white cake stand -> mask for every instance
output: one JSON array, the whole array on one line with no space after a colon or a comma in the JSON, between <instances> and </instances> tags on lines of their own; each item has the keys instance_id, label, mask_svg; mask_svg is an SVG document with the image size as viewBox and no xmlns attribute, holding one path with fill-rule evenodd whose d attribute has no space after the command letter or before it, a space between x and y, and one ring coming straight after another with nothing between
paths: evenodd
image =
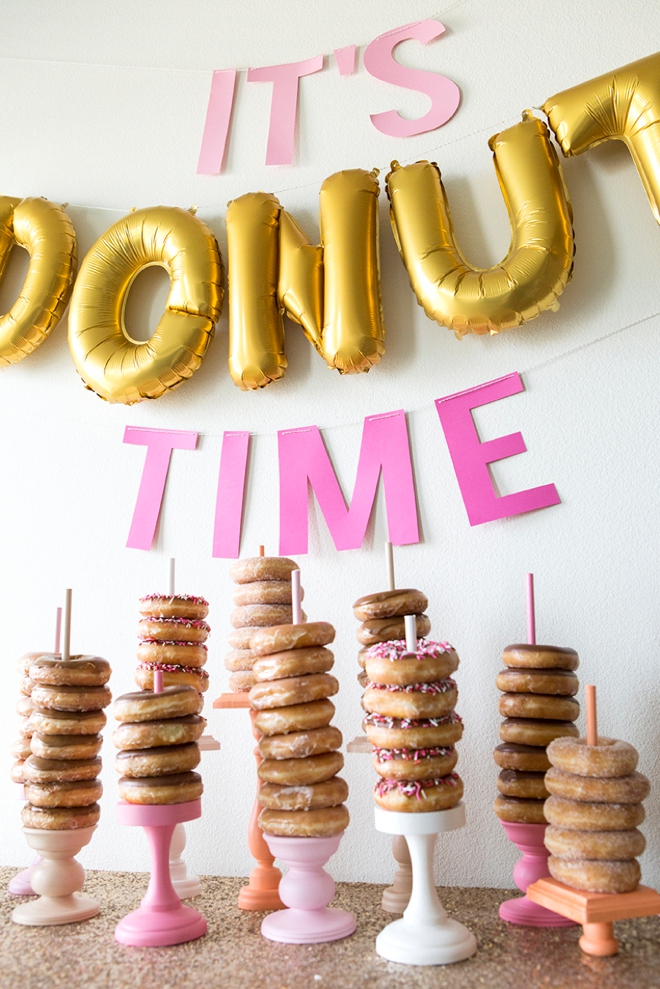
<instances>
[{"instance_id":1,"label":"white cake stand","mask_svg":"<svg viewBox=\"0 0 660 989\"><path fill-rule=\"evenodd\" d=\"M402 964L423 966L451 964L472 957L478 948L475 936L465 926L448 917L438 898L434 880L433 853L437 834L460 828L465 824L465 808L462 802L448 810L436 812L408 813L394 812L375 807L375 825L377 830L388 834L405 836L410 853L413 879L411 898L402 918L388 925L378 936L376 942L376 952L387 960Z\"/></svg>"}]
</instances>

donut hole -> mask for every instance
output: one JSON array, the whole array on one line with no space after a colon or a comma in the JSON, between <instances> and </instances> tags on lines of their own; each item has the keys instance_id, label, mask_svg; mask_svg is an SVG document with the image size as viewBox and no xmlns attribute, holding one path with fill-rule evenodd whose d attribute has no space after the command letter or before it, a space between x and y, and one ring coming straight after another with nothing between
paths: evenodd
<instances>
[{"instance_id":1,"label":"donut hole","mask_svg":"<svg viewBox=\"0 0 660 989\"><path fill-rule=\"evenodd\" d=\"M167 268L159 262L152 262L139 270L132 281L124 297L123 310L123 330L130 342L138 344L148 342L156 330L167 304L170 290L170 277Z\"/></svg>"}]
</instances>

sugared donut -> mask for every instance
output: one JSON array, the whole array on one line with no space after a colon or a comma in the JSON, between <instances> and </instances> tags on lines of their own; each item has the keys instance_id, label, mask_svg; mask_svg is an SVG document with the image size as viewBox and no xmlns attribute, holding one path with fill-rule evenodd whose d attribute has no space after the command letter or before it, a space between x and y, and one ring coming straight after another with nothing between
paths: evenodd
<instances>
[{"instance_id":1,"label":"sugared donut","mask_svg":"<svg viewBox=\"0 0 660 989\"><path fill-rule=\"evenodd\" d=\"M637 772L628 776L601 778L581 776L552 767L546 775L546 785L550 794L567 799L581 801L631 804L643 801L650 792L650 781L643 775Z\"/></svg>"},{"instance_id":2,"label":"sugared donut","mask_svg":"<svg viewBox=\"0 0 660 989\"><path fill-rule=\"evenodd\" d=\"M22 811L22 824L27 828L43 830L69 830L95 826L100 818L100 807L96 802L89 806L75 807L38 807L27 804Z\"/></svg>"},{"instance_id":3,"label":"sugared donut","mask_svg":"<svg viewBox=\"0 0 660 989\"><path fill-rule=\"evenodd\" d=\"M35 659L30 666L30 678L36 683L44 685L93 686L101 686L107 683L110 678L111 672L110 664L105 659L89 655L72 655L69 660L62 660L61 655L51 654L45 654Z\"/></svg>"},{"instance_id":4,"label":"sugared donut","mask_svg":"<svg viewBox=\"0 0 660 989\"><path fill-rule=\"evenodd\" d=\"M362 698L362 704L365 710L371 713L385 714L395 718L426 718L441 717L455 707L458 695L455 682L450 677L433 683L419 683L403 686L391 685L369 684Z\"/></svg>"},{"instance_id":5,"label":"sugared donut","mask_svg":"<svg viewBox=\"0 0 660 989\"><path fill-rule=\"evenodd\" d=\"M300 731L307 731L329 725L335 712L335 705L327 698L312 702L271 709L258 710L254 718L254 725L261 734L268 736Z\"/></svg>"},{"instance_id":6,"label":"sugared donut","mask_svg":"<svg viewBox=\"0 0 660 989\"><path fill-rule=\"evenodd\" d=\"M174 618L168 618L156 616L151 616L139 620L137 634L140 639L173 641L187 643L202 643L206 641L210 632L210 626L202 619L190 619L178 617Z\"/></svg>"},{"instance_id":7,"label":"sugared donut","mask_svg":"<svg viewBox=\"0 0 660 989\"><path fill-rule=\"evenodd\" d=\"M378 643L367 650L364 660L364 667L374 682L384 684L410 684L440 680L449 676L459 667L459 656L449 643L423 639L418 642L416 654L411 656L408 652L405 640L392 640Z\"/></svg>"},{"instance_id":8,"label":"sugared donut","mask_svg":"<svg viewBox=\"0 0 660 989\"><path fill-rule=\"evenodd\" d=\"M362 722L369 742L376 747L389 748L420 748L452 745L462 737L463 729L462 719L453 710L440 718L418 719L399 719L375 713L368 713Z\"/></svg>"},{"instance_id":9,"label":"sugared donut","mask_svg":"<svg viewBox=\"0 0 660 989\"><path fill-rule=\"evenodd\" d=\"M349 824L349 813L344 804L324 809L283 811L278 810L264 809L259 816L259 825L266 834L277 835L299 837L329 837L344 831Z\"/></svg>"},{"instance_id":10,"label":"sugared donut","mask_svg":"<svg viewBox=\"0 0 660 989\"><path fill-rule=\"evenodd\" d=\"M132 804L155 805L168 805L189 802L197 799L202 796L203 786L200 775L195 772L182 773L148 778L120 778L118 782L119 799Z\"/></svg>"},{"instance_id":11,"label":"sugared donut","mask_svg":"<svg viewBox=\"0 0 660 989\"><path fill-rule=\"evenodd\" d=\"M29 721L31 728L30 734L37 732L50 735L95 735L102 731L107 721L107 715L101 710L85 712L72 712L35 708L30 715Z\"/></svg>"},{"instance_id":12,"label":"sugared donut","mask_svg":"<svg viewBox=\"0 0 660 989\"><path fill-rule=\"evenodd\" d=\"M549 795L544 782L544 772L524 772L513 770L505 769L500 772L497 782L497 787L501 794L524 799L530 799L545 800Z\"/></svg>"},{"instance_id":13,"label":"sugared donut","mask_svg":"<svg viewBox=\"0 0 660 989\"><path fill-rule=\"evenodd\" d=\"M374 788L374 796L377 804L387 810L408 813L439 811L453 807L459 802L463 794L463 783L457 773L451 773L443 777L418 781L408 781L388 779L379 779Z\"/></svg>"},{"instance_id":14,"label":"sugared donut","mask_svg":"<svg viewBox=\"0 0 660 989\"><path fill-rule=\"evenodd\" d=\"M574 888L591 892L610 893L622 893L634 891L638 887L641 877L641 868L635 859L624 861L570 860L559 858L551 855L548 860L548 868L551 875L556 880Z\"/></svg>"},{"instance_id":15,"label":"sugared donut","mask_svg":"<svg viewBox=\"0 0 660 989\"><path fill-rule=\"evenodd\" d=\"M505 647L502 658L504 665L508 667L532 669L560 669L575 671L579 665L578 655L573 649L553 646L522 644L516 644Z\"/></svg>"},{"instance_id":16,"label":"sugared donut","mask_svg":"<svg viewBox=\"0 0 660 989\"><path fill-rule=\"evenodd\" d=\"M290 577L285 580L266 580L240 584L232 594L232 600L235 606L239 607L258 604L269 604L292 605L292 587ZM304 597L304 592L301 587L301 602Z\"/></svg>"},{"instance_id":17,"label":"sugared donut","mask_svg":"<svg viewBox=\"0 0 660 989\"><path fill-rule=\"evenodd\" d=\"M98 735L50 735L35 732L31 739L31 753L43 759L68 760L86 759L93 758L100 752L102 745L102 737Z\"/></svg>"},{"instance_id":18,"label":"sugared donut","mask_svg":"<svg viewBox=\"0 0 660 989\"><path fill-rule=\"evenodd\" d=\"M503 692L516 693L526 693L563 696L574 696L579 691L579 681L576 675L570 671L558 669L505 669L498 674L496 681L497 688Z\"/></svg>"},{"instance_id":19,"label":"sugared donut","mask_svg":"<svg viewBox=\"0 0 660 989\"><path fill-rule=\"evenodd\" d=\"M238 584L246 584L264 581L286 581L290 584L292 571L299 569L298 565L292 560L285 557L265 557L260 557L240 559L230 566L229 573L231 580Z\"/></svg>"},{"instance_id":20,"label":"sugared donut","mask_svg":"<svg viewBox=\"0 0 660 989\"><path fill-rule=\"evenodd\" d=\"M234 692L248 692L257 682L256 678L252 671L236 671L231 674L228 679L228 685L230 690Z\"/></svg>"},{"instance_id":21,"label":"sugared donut","mask_svg":"<svg viewBox=\"0 0 660 989\"><path fill-rule=\"evenodd\" d=\"M592 831L612 831L631 830L643 822L645 815L643 804L610 804L569 800L552 795L545 801L545 817L549 823L567 830Z\"/></svg>"},{"instance_id":22,"label":"sugared donut","mask_svg":"<svg viewBox=\"0 0 660 989\"><path fill-rule=\"evenodd\" d=\"M528 718L508 718L500 723L499 734L502 741L530 746L547 746L556 738L566 736L579 737L579 730L571 721L539 720Z\"/></svg>"},{"instance_id":23,"label":"sugared donut","mask_svg":"<svg viewBox=\"0 0 660 989\"><path fill-rule=\"evenodd\" d=\"M166 720L144 721L136 723L124 723L118 726L113 733L112 740L116 748L131 750L184 744L197 741L202 735L207 723L205 718L195 715L188 715L181 717L170 718Z\"/></svg>"},{"instance_id":24,"label":"sugared donut","mask_svg":"<svg viewBox=\"0 0 660 989\"><path fill-rule=\"evenodd\" d=\"M358 641L364 646L371 646L380 642L405 638L405 623L403 617L391 617L393 618L373 619L363 622L356 633ZM416 627L418 640L428 635L431 628L431 624L427 614L416 615Z\"/></svg>"},{"instance_id":25,"label":"sugared donut","mask_svg":"<svg viewBox=\"0 0 660 989\"><path fill-rule=\"evenodd\" d=\"M140 750L128 750L117 752L115 766L117 772L122 776L133 778L144 777L154 777L164 775L185 773L194 769L200 762L200 752L197 744L194 742L186 744L154 747Z\"/></svg>"},{"instance_id":26,"label":"sugared donut","mask_svg":"<svg viewBox=\"0 0 660 989\"><path fill-rule=\"evenodd\" d=\"M154 639L145 639L138 644L137 656L139 663L157 663L199 668L205 665L208 657L208 651L205 643L181 643L174 641L166 641Z\"/></svg>"},{"instance_id":27,"label":"sugared donut","mask_svg":"<svg viewBox=\"0 0 660 989\"><path fill-rule=\"evenodd\" d=\"M311 622L313 623L285 624L261 629L254 634L250 641L250 647L258 656L263 656L290 650L331 644L335 637L335 630L332 625L326 622Z\"/></svg>"},{"instance_id":28,"label":"sugared donut","mask_svg":"<svg viewBox=\"0 0 660 989\"><path fill-rule=\"evenodd\" d=\"M173 596L169 595L151 594L140 598L140 612L145 617L155 617L197 619L204 619L208 614L209 603L202 597L178 594Z\"/></svg>"},{"instance_id":29,"label":"sugared donut","mask_svg":"<svg viewBox=\"0 0 660 989\"><path fill-rule=\"evenodd\" d=\"M230 623L234 629L246 627L260 627L290 624L293 618L292 605L270 604L253 604L235 608L230 614Z\"/></svg>"},{"instance_id":30,"label":"sugared donut","mask_svg":"<svg viewBox=\"0 0 660 989\"><path fill-rule=\"evenodd\" d=\"M334 751L340 748L342 743L342 734L339 729L333 726L326 727L300 732L293 732L281 735L266 736L261 739L258 745L259 752L264 759L296 759Z\"/></svg>"},{"instance_id":31,"label":"sugared donut","mask_svg":"<svg viewBox=\"0 0 660 989\"><path fill-rule=\"evenodd\" d=\"M257 681L267 681L302 675L328 672L334 664L334 654L327 648L320 646L316 646L275 653L257 658L254 663L252 669Z\"/></svg>"},{"instance_id":32,"label":"sugared donut","mask_svg":"<svg viewBox=\"0 0 660 989\"><path fill-rule=\"evenodd\" d=\"M551 854L566 859L611 860L620 861L634 858L645 851L646 841L642 833L636 829L620 831L579 831L562 829L551 824L546 830L544 840L546 847Z\"/></svg>"},{"instance_id":33,"label":"sugared donut","mask_svg":"<svg viewBox=\"0 0 660 989\"><path fill-rule=\"evenodd\" d=\"M428 599L424 593L415 589L395 589L364 596L354 602L353 609L355 617L362 622L374 619L380 619L414 614L419 615L426 611L428 604Z\"/></svg>"},{"instance_id":34,"label":"sugared donut","mask_svg":"<svg viewBox=\"0 0 660 989\"><path fill-rule=\"evenodd\" d=\"M381 777L390 779L415 781L445 776L453 770L457 762L458 754L453 746L441 746L419 749L383 748L373 747L372 763L375 770Z\"/></svg>"},{"instance_id":35,"label":"sugared donut","mask_svg":"<svg viewBox=\"0 0 660 989\"><path fill-rule=\"evenodd\" d=\"M224 663L225 668L231 672L245 671L252 670L255 663L259 657L249 649L233 649L225 656Z\"/></svg>"},{"instance_id":36,"label":"sugared donut","mask_svg":"<svg viewBox=\"0 0 660 989\"><path fill-rule=\"evenodd\" d=\"M337 679L329 674L311 674L307 676L295 677L289 677L277 680L257 683L250 691L249 697L251 706L255 709L260 710L303 704L335 695L340 688Z\"/></svg>"},{"instance_id":37,"label":"sugared donut","mask_svg":"<svg viewBox=\"0 0 660 989\"><path fill-rule=\"evenodd\" d=\"M493 751L494 759L499 768L528 772L545 772L550 768L550 764L545 747L540 746L522 745L514 743L502 743Z\"/></svg>"},{"instance_id":38,"label":"sugared donut","mask_svg":"<svg viewBox=\"0 0 660 989\"><path fill-rule=\"evenodd\" d=\"M527 718L531 719L573 721L579 716L579 703L571 697L554 696L535 694L504 693L499 700L499 713L506 718Z\"/></svg>"},{"instance_id":39,"label":"sugared donut","mask_svg":"<svg viewBox=\"0 0 660 989\"><path fill-rule=\"evenodd\" d=\"M142 691L123 694L116 699L113 706L114 718L121 722L157 721L165 719L182 717L193 714L199 714L203 703L197 691L189 686L179 685L164 688L160 694Z\"/></svg>"},{"instance_id":40,"label":"sugared donut","mask_svg":"<svg viewBox=\"0 0 660 989\"><path fill-rule=\"evenodd\" d=\"M304 786L322 782L335 776L342 768L344 764L344 757L340 752L335 751L298 759L265 759L258 765L257 774L261 780L288 786Z\"/></svg>"},{"instance_id":41,"label":"sugared donut","mask_svg":"<svg viewBox=\"0 0 660 989\"><path fill-rule=\"evenodd\" d=\"M544 813L544 801L537 799L523 799L499 794L495 800L493 806L496 816L504 821L514 823L523 823L546 824Z\"/></svg>"},{"instance_id":42,"label":"sugared donut","mask_svg":"<svg viewBox=\"0 0 660 989\"><path fill-rule=\"evenodd\" d=\"M92 805L101 798L103 791L101 779L92 779L70 782L32 783L28 782L25 785L25 797L34 807L83 807Z\"/></svg>"},{"instance_id":43,"label":"sugared donut","mask_svg":"<svg viewBox=\"0 0 660 989\"><path fill-rule=\"evenodd\" d=\"M306 810L314 810L337 806L345 801L348 796L348 784L340 777L335 776L323 782L306 786L285 786L273 783L263 783L258 792L259 804L264 808L283 811Z\"/></svg>"},{"instance_id":44,"label":"sugared donut","mask_svg":"<svg viewBox=\"0 0 660 989\"><path fill-rule=\"evenodd\" d=\"M71 781L95 779L101 771L101 759L97 757L83 760L60 760L44 759L33 755L25 761L23 769L26 781L36 783L67 782Z\"/></svg>"},{"instance_id":45,"label":"sugared donut","mask_svg":"<svg viewBox=\"0 0 660 989\"><path fill-rule=\"evenodd\" d=\"M606 778L631 775L636 769L638 761L638 754L634 747L628 743L599 735L597 745L587 745L586 738L568 739L557 739L548 750L548 756L552 765L566 772L584 776Z\"/></svg>"},{"instance_id":46,"label":"sugared donut","mask_svg":"<svg viewBox=\"0 0 660 989\"><path fill-rule=\"evenodd\" d=\"M208 680L209 674L202 668L162 663L139 663L136 668L134 676L135 681L142 691L153 691L154 675L154 670L162 670L164 686L190 686L199 692L205 692L209 685Z\"/></svg>"},{"instance_id":47,"label":"sugared donut","mask_svg":"<svg viewBox=\"0 0 660 989\"><path fill-rule=\"evenodd\" d=\"M250 626L237 629L232 629L228 636L228 643L233 650L249 650L252 637L258 632L263 630L259 627Z\"/></svg>"},{"instance_id":48,"label":"sugared donut","mask_svg":"<svg viewBox=\"0 0 660 989\"><path fill-rule=\"evenodd\" d=\"M32 699L36 707L59 711L82 712L100 710L108 706L112 699L111 692L107 686L87 686L49 685L35 684L32 694Z\"/></svg>"}]
</instances>

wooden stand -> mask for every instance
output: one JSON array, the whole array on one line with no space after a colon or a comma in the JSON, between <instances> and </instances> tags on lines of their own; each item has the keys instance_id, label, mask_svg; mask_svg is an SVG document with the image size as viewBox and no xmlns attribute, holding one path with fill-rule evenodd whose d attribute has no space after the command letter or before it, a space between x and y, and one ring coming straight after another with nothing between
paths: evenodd
<instances>
[{"instance_id":1,"label":"wooden stand","mask_svg":"<svg viewBox=\"0 0 660 989\"><path fill-rule=\"evenodd\" d=\"M97 915L101 909L97 901L77 893L84 883L85 875L83 868L74 856L90 841L96 825L86 828L63 830L47 830L23 828L28 844L42 856L41 860L32 872L31 881L33 892L40 898L17 906L12 913L12 920L16 923L28 926L52 926L85 920Z\"/></svg>"},{"instance_id":2,"label":"wooden stand","mask_svg":"<svg viewBox=\"0 0 660 989\"><path fill-rule=\"evenodd\" d=\"M601 957L617 954L619 947L613 932L613 921L625 919L655 915L660 913L660 895L651 888L641 885L634 892L614 894L598 893L576 890L551 878L539 880L527 888L527 896L534 902L563 915L582 925L584 932L579 942L581 948L586 954Z\"/></svg>"},{"instance_id":3,"label":"wooden stand","mask_svg":"<svg viewBox=\"0 0 660 989\"><path fill-rule=\"evenodd\" d=\"M258 818L261 808L258 802L258 794L261 782L257 776L257 796L253 805L248 828L248 845L251 853L257 864L250 873L248 884L241 889L238 900L239 908L245 910L281 910L284 905L278 893L282 872L274 866L274 857L271 853L258 824ZM250 708L247 692L224 693L212 703L214 708L227 709ZM260 735L254 726L255 712L250 710L253 735L258 740ZM254 751L257 767L263 759L257 748Z\"/></svg>"}]
</instances>

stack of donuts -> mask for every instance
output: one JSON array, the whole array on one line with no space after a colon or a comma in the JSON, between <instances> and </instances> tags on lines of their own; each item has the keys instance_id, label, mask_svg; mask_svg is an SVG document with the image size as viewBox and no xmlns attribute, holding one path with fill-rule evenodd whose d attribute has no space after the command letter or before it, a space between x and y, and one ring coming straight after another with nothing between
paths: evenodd
<instances>
[{"instance_id":1,"label":"stack of donuts","mask_svg":"<svg viewBox=\"0 0 660 989\"><path fill-rule=\"evenodd\" d=\"M20 694L16 707L16 711L22 719L19 729L19 738L12 744L11 753L15 761L12 767L10 775L13 782L21 784L25 782L23 771L24 762L31 754L31 738L33 731L29 718L34 706L30 696L34 684L29 675L29 667L31 662L43 655L43 653L28 653L21 657L18 663L18 670L21 675Z\"/></svg>"},{"instance_id":2,"label":"stack of donuts","mask_svg":"<svg viewBox=\"0 0 660 989\"><path fill-rule=\"evenodd\" d=\"M365 659L368 649L377 643L403 639L405 635L404 615L416 615L417 639L427 636L431 629L430 619L424 612L428 605L428 599L422 592L415 589L397 589L364 596L358 599L353 606L354 616L362 622L356 634L362 648L357 656L361 671L358 675L358 680L363 687L368 683L368 677L365 671Z\"/></svg>"},{"instance_id":3,"label":"stack of donuts","mask_svg":"<svg viewBox=\"0 0 660 989\"><path fill-rule=\"evenodd\" d=\"M138 627L139 644L137 654L139 662L135 675L135 683L143 690L153 690L154 671L162 670L164 686L179 685L191 685L200 693L208 690L208 674L204 668L209 653L205 643L211 629L204 620L208 614L208 603L204 598L183 594L170 595L150 594L140 599L141 618Z\"/></svg>"},{"instance_id":4,"label":"stack of donuts","mask_svg":"<svg viewBox=\"0 0 660 989\"><path fill-rule=\"evenodd\" d=\"M291 572L298 569L297 564L286 557L262 557L241 559L231 566L229 573L231 578L238 586L232 597L235 607L230 617L230 622L233 628L229 638L230 651L225 658L225 666L230 672L229 687L232 692L249 691L257 683L252 669L256 658L250 644L252 636L261 628L292 623L292 603Z\"/></svg>"},{"instance_id":5,"label":"stack of donuts","mask_svg":"<svg viewBox=\"0 0 660 989\"><path fill-rule=\"evenodd\" d=\"M373 746L373 765L380 778L375 787L375 802L388 811L421 812L449 809L459 802L463 793L463 782L453 770L458 759L454 743L460 739L463 729L461 720L454 710L458 695L455 681L450 676L459 666L459 658L452 646L445 642L434 642L423 638L418 642L416 653L408 653L405 640L400 639L376 644L365 651L365 667L369 680L361 704L367 712L364 725L367 737Z\"/></svg>"},{"instance_id":6,"label":"stack of donuts","mask_svg":"<svg viewBox=\"0 0 660 989\"><path fill-rule=\"evenodd\" d=\"M325 647L334 640L335 630L329 623L319 622L284 625L260 630L251 638L251 648L256 657L253 667L256 682L249 695L251 707L256 711L254 726L262 734L258 746L263 760L257 769L262 783L258 795L261 811L258 824L267 834L303 837L328 837L342 832L350 822L348 812L343 803L349 793L347 783L336 775L343 767L344 759L338 750L343 742L341 732L330 724L335 708L329 698L338 692L338 681L328 672L334 664L333 653Z\"/></svg>"},{"instance_id":7,"label":"stack of donuts","mask_svg":"<svg viewBox=\"0 0 660 989\"><path fill-rule=\"evenodd\" d=\"M545 815L550 824L545 833L545 844L550 853L548 864L551 877L574 888L593 892L618 893L633 891L639 883L642 874L636 857L645 850L645 838L636 828L645 817L641 801L649 794L649 780L637 771L638 753L631 744L599 736L597 745L588 745L586 739L559 738L548 747L548 758L553 767L546 773L546 786L551 795L545 804Z\"/></svg>"},{"instance_id":8,"label":"stack of donuts","mask_svg":"<svg viewBox=\"0 0 660 989\"><path fill-rule=\"evenodd\" d=\"M28 802L22 812L23 824L30 829L64 830L94 826L98 822L100 815L99 799L102 793L100 753L102 742L101 731L107 721L103 709L111 702L111 693L107 685L111 672L108 662L98 657L78 655L65 660L54 654L34 656L29 665L29 676L33 683L31 698L33 708L30 715L31 741L31 754L24 763L25 797Z\"/></svg>"},{"instance_id":9,"label":"stack of donuts","mask_svg":"<svg viewBox=\"0 0 660 989\"><path fill-rule=\"evenodd\" d=\"M182 684L165 687L161 692L144 691L128 693L117 698L114 705L115 718L121 723L113 734L113 743L119 751L116 757L115 768L120 775L119 786L120 799L132 804L176 804L195 800L201 796L203 788L200 775L193 771L200 761L200 752L197 742L206 725L206 720L198 715L204 702L196 687Z\"/></svg>"},{"instance_id":10,"label":"stack of donuts","mask_svg":"<svg viewBox=\"0 0 660 989\"><path fill-rule=\"evenodd\" d=\"M496 681L498 689L504 692L499 703L499 711L505 718L500 727L501 744L494 750L494 760L501 770L497 783L499 794L494 803L495 814L504 822L545 824L544 802L549 795L544 782L545 772L550 766L545 748L555 739L562 737L575 738L579 733L574 723L579 714L579 703L573 698L580 686L575 671L580 663L577 653L569 648L531 644L514 644L506 647L503 653L504 670L499 673Z\"/></svg>"}]
</instances>

